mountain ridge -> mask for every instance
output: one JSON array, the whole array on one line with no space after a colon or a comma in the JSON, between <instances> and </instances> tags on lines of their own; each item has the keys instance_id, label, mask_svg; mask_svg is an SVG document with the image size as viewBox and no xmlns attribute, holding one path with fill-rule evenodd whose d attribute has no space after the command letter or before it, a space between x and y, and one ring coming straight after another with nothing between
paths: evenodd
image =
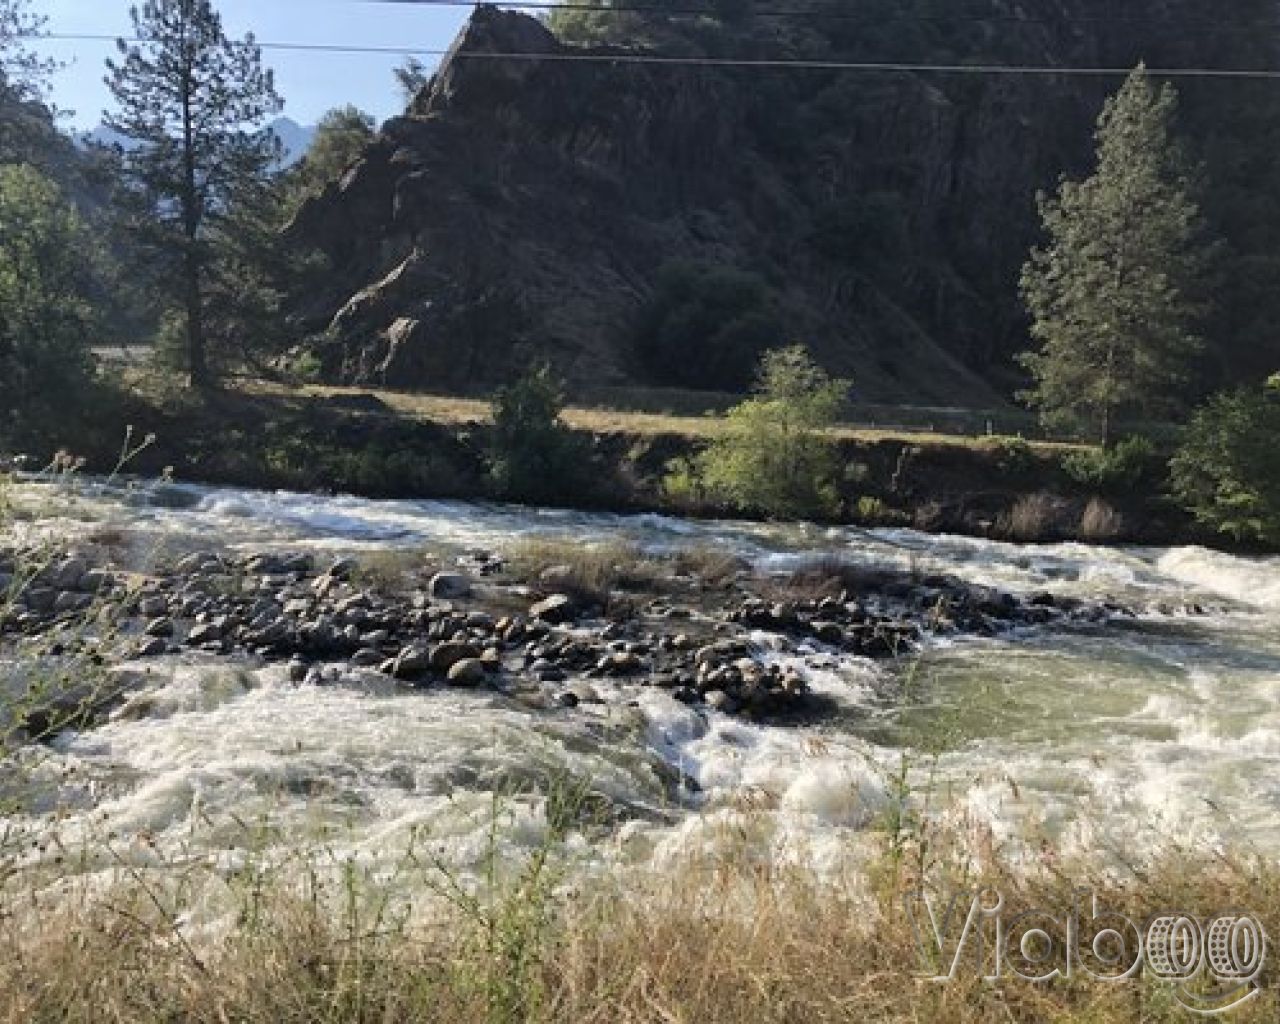
<instances>
[{"instance_id":1,"label":"mountain ridge","mask_svg":"<svg viewBox=\"0 0 1280 1024\"><path fill-rule=\"evenodd\" d=\"M479 7L430 82L402 117L392 119L345 177L302 207L290 236L327 254L332 270L328 285L299 311L321 338L315 347L327 380L472 393L497 386L532 360L547 360L576 387L632 385L742 387L761 347L802 339L830 370L852 376L866 400L991 406L1007 401L1019 382L1011 357L1028 343L1016 278L1028 248L1039 239L1034 195L1090 167L1092 124L1112 83L1064 75L1030 78L812 72L765 75L752 70L541 61L537 55L661 53L883 57L887 43L814 20L786 30L745 16L691 27L677 19L636 14L611 37L565 41L530 15ZM1173 66L1220 57L1218 34L1118 34L1084 19L1106 9L1088 0L1036 0L1012 32L944 40L992 62L1130 67L1142 60ZM1275 354L1275 342L1257 342L1266 323L1222 325L1238 348L1205 368L1205 378L1241 373L1247 356L1261 365ZM1217 82L1191 86L1190 121L1235 146L1240 125L1204 118ZM1139 1L1151 18L1206 8L1204 3ZM1259 117L1271 132L1278 108L1270 98L1231 117ZM1220 224L1240 233L1253 217L1218 210ZM942 42L913 36L903 41L942 58ZM974 0L974 10L1004 11L999 0ZM1265 195L1280 198L1280 185L1269 175ZM1257 267L1259 291L1275 267Z\"/></svg>"}]
</instances>

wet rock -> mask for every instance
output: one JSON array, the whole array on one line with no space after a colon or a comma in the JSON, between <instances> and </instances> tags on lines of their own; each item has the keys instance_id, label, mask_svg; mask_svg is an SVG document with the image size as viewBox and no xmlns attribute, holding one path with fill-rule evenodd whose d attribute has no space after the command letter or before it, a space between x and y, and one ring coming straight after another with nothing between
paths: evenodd
<instances>
[{"instance_id":1,"label":"wet rock","mask_svg":"<svg viewBox=\"0 0 1280 1024\"><path fill-rule=\"evenodd\" d=\"M578 707L580 703L578 696L574 693L570 691L560 692L556 697L556 703L563 708L572 709Z\"/></svg>"},{"instance_id":2,"label":"wet rock","mask_svg":"<svg viewBox=\"0 0 1280 1024\"><path fill-rule=\"evenodd\" d=\"M415 679L427 673L431 667L430 652L426 648L419 646L410 646L403 649L394 660L392 673L396 678L409 679Z\"/></svg>"},{"instance_id":3,"label":"wet rock","mask_svg":"<svg viewBox=\"0 0 1280 1024\"><path fill-rule=\"evenodd\" d=\"M470 578L460 573L447 573L441 572L432 577L428 584L428 591L432 598L443 600L465 599L472 594L472 584Z\"/></svg>"},{"instance_id":4,"label":"wet rock","mask_svg":"<svg viewBox=\"0 0 1280 1024\"><path fill-rule=\"evenodd\" d=\"M136 655L143 658L162 656L168 652L168 641L162 636L151 636L141 641L137 648Z\"/></svg>"},{"instance_id":5,"label":"wet rock","mask_svg":"<svg viewBox=\"0 0 1280 1024\"><path fill-rule=\"evenodd\" d=\"M546 659L537 659L529 667L530 673L541 682L563 682L567 677L566 673L556 664Z\"/></svg>"},{"instance_id":6,"label":"wet rock","mask_svg":"<svg viewBox=\"0 0 1280 1024\"><path fill-rule=\"evenodd\" d=\"M562 624L570 622L576 617L577 611L575 603L572 598L564 594L554 594L535 604L529 610L530 617L548 624Z\"/></svg>"},{"instance_id":7,"label":"wet rock","mask_svg":"<svg viewBox=\"0 0 1280 1024\"><path fill-rule=\"evenodd\" d=\"M350 660L352 664L358 667L373 667L381 664L384 659L383 654L378 650L371 648L363 648L358 650L351 656Z\"/></svg>"},{"instance_id":8,"label":"wet rock","mask_svg":"<svg viewBox=\"0 0 1280 1024\"><path fill-rule=\"evenodd\" d=\"M358 563L353 558L345 557L336 560L329 566L324 575L335 581L349 581L358 568Z\"/></svg>"},{"instance_id":9,"label":"wet rock","mask_svg":"<svg viewBox=\"0 0 1280 1024\"><path fill-rule=\"evenodd\" d=\"M725 691L721 690L713 690L704 695L704 701L709 708L725 714L735 714L739 709L740 705L738 701Z\"/></svg>"},{"instance_id":10,"label":"wet rock","mask_svg":"<svg viewBox=\"0 0 1280 1024\"><path fill-rule=\"evenodd\" d=\"M634 675L643 668L643 662L636 654L628 652L616 652L605 656L597 663L597 667L600 672L607 675L620 676Z\"/></svg>"},{"instance_id":11,"label":"wet rock","mask_svg":"<svg viewBox=\"0 0 1280 1024\"><path fill-rule=\"evenodd\" d=\"M447 673L458 663L465 660L478 660L482 652L476 645L470 643L458 641L448 641L431 647L429 655L429 663L432 670L442 673Z\"/></svg>"},{"instance_id":12,"label":"wet rock","mask_svg":"<svg viewBox=\"0 0 1280 1024\"><path fill-rule=\"evenodd\" d=\"M223 630L218 624L211 622L199 624L192 628L187 638L187 643L192 646L201 646L207 644L222 642L223 636Z\"/></svg>"},{"instance_id":13,"label":"wet rock","mask_svg":"<svg viewBox=\"0 0 1280 1024\"><path fill-rule=\"evenodd\" d=\"M447 677L449 683L454 686L467 687L479 686L485 682L487 675L484 663L478 658L468 657L455 662L448 670Z\"/></svg>"},{"instance_id":14,"label":"wet rock","mask_svg":"<svg viewBox=\"0 0 1280 1024\"><path fill-rule=\"evenodd\" d=\"M151 620L142 630L148 636L173 636L173 620L167 616L159 616Z\"/></svg>"},{"instance_id":15,"label":"wet rock","mask_svg":"<svg viewBox=\"0 0 1280 1024\"><path fill-rule=\"evenodd\" d=\"M293 682L301 682L305 680L309 671L309 667L303 659L295 657L289 661L287 668L288 679Z\"/></svg>"},{"instance_id":16,"label":"wet rock","mask_svg":"<svg viewBox=\"0 0 1280 1024\"><path fill-rule=\"evenodd\" d=\"M579 681L571 685L566 691L574 696L579 704L603 704L604 702L598 691L587 682Z\"/></svg>"},{"instance_id":17,"label":"wet rock","mask_svg":"<svg viewBox=\"0 0 1280 1024\"><path fill-rule=\"evenodd\" d=\"M810 629L815 638L824 643L840 646L845 641L845 633L843 627L836 622L816 621L810 624Z\"/></svg>"}]
</instances>

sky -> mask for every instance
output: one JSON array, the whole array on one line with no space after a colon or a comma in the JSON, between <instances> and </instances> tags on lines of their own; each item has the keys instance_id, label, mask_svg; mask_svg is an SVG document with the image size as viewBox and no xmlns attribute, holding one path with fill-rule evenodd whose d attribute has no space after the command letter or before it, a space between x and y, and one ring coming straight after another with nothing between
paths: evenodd
<instances>
[{"instance_id":1,"label":"sky","mask_svg":"<svg viewBox=\"0 0 1280 1024\"><path fill-rule=\"evenodd\" d=\"M367 0L214 0L229 37L239 38L251 30L260 43L281 42L439 50L448 47L469 15L469 8L374 2ZM325 111L350 102L382 120L403 110L403 102L391 72L404 61L404 55L282 51L267 49L263 58L276 72L277 88L286 102L285 114L302 124L314 124ZM60 109L72 112L67 123L76 130L92 129L112 100L104 81L104 59L116 51L112 42L42 40L38 49L69 65L53 76L52 99ZM46 16L48 33L129 35L131 0L31 0L30 12ZM438 56L423 54L418 58L432 68L438 63Z\"/></svg>"}]
</instances>

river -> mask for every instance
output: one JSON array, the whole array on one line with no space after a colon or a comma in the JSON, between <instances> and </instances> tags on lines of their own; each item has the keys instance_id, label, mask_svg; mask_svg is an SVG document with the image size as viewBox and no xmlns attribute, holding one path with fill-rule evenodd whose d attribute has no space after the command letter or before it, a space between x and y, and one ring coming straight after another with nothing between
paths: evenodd
<instances>
[{"instance_id":1,"label":"river","mask_svg":"<svg viewBox=\"0 0 1280 1024\"><path fill-rule=\"evenodd\" d=\"M528 794L555 778L588 784L604 817L574 840L584 863L659 864L720 842L747 840L760 855L839 863L862 850L901 793L893 780L910 750L908 802L968 831L975 844L1130 858L1171 841L1269 845L1280 833L1280 560L1239 558L1196 548L1111 549L1078 545L1025 546L904 531L692 522L652 515L626 517L436 501L379 501L164 484L121 487L86 482L74 491L33 484L19 488L15 501L29 512L12 529L74 538L116 530L140 559L153 550L224 544L238 550L306 548L355 553L415 547L454 555L479 547L500 552L529 535L567 536L584 544L622 538L652 548L694 544L722 547L771 572L823 554L871 566L943 572L1020 593L1111 599L1135 611L1105 624L1035 627L999 637L933 641L919 658L888 664L817 650L771 655L800 663L814 688L836 699L837 712L817 723L791 727L759 725L683 706L659 689L597 683L606 702L567 710L534 712L495 693L440 690L408 694L370 678L360 685L318 688L291 684L280 666L258 669L190 657L150 662L144 692L104 724L19 753L2 770L22 778L25 807L9 824L56 833L68 848L95 835L115 835L139 860L211 853L232 868L246 857L310 844L376 864L424 837L464 868L485 858L496 793L505 809L499 845L513 852L540 844L548 827L541 800Z\"/></svg>"}]
</instances>

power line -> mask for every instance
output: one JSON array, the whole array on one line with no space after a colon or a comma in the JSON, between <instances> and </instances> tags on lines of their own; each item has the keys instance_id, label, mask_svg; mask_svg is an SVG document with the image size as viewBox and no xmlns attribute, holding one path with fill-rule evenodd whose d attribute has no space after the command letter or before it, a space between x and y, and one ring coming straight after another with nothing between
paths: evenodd
<instances>
[{"instance_id":1,"label":"power line","mask_svg":"<svg viewBox=\"0 0 1280 1024\"><path fill-rule=\"evenodd\" d=\"M817 8L751 8L749 17L806 18L825 21L851 20L872 24L891 22L1009 24L1021 25L1134 24L1148 26L1172 26L1174 21L1119 15L1102 15L1053 18L1018 14L931 14L893 13L869 15L865 12ZM643 13L676 16L700 16L723 17L716 10L705 6L676 7L665 5L632 3L604 6L582 0L537 0L496 3L492 0L352 0L368 4L475 9L486 5L518 10L547 11L565 10L607 14ZM1280 29L1280 20L1267 18L1224 26L1221 20L1199 19L1182 19L1177 27L1223 32L1255 32L1259 29Z\"/></svg>"},{"instance_id":2,"label":"power line","mask_svg":"<svg viewBox=\"0 0 1280 1024\"><path fill-rule=\"evenodd\" d=\"M628 65L766 70L804 70L876 73L931 73L965 75L1112 77L1127 77L1134 69L1126 67L1091 67L979 64L935 64L924 62L861 62L813 59L723 58L632 53L520 52L463 51L454 54L456 59L487 61L578 63L601 65ZM449 53L447 49L406 46L368 46L263 41L254 43L263 50L363 54L444 56ZM1280 80L1280 69L1166 68L1147 68L1148 75L1163 78L1260 80ZM121 37L102 34L50 33L25 37L62 41L114 42ZM124 37L125 43L141 43L145 40Z\"/></svg>"}]
</instances>

